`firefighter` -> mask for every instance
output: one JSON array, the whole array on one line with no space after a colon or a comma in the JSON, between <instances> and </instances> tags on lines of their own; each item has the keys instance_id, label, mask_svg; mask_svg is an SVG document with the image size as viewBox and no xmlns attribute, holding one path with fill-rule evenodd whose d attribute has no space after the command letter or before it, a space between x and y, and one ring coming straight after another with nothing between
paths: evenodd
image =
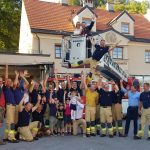
<instances>
[{"instance_id":1,"label":"firefighter","mask_svg":"<svg viewBox=\"0 0 150 150\"><path fill-rule=\"evenodd\" d=\"M24 104L24 100L26 99L27 95L28 94L24 94L24 96L20 103L19 104L19 111L18 124L18 128L19 136L20 140L22 140L30 142L34 140L35 140L39 139L37 138L38 130L40 126L40 123L38 121L34 121L30 123L31 114L39 107L41 99L41 97L39 94L38 97L37 103L33 108L33 105L29 102L28 102Z\"/></svg>"},{"instance_id":2,"label":"firefighter","mask_svg":"<svg viewBox=\"0 0 150 150\"><path fill-rule=\"evenodd\" d=\"M118 85L114 82L113 81L112 87L113 91L115 91L113 99L112 111L113 119L113 128L114 134L115 136L117 131L118 131L119 137L123 137L123 132L122 117L122 99L124 95L124 93L121 89L120 91Z\"/></svg>"},{"instance_id":3,"label":"firefighter","mask_svg":"<svg viewBox=\"0 0 150 150\"><path fill-rule=\"evenodd\" d=\"M72 64L69 63L69 68L72 67L77 67L84 64L90 64L90 72L91 72L94 79L100 78L99 77L100 72L96 70L96 66L100 63L101 58L107 53L113 50L120 42L120 41L113 46L111 47L106 46L105 44L105 40L103 39L101 39L100 44L100 45L95 44L95 40L93 39L91 39L92 46L93 45L95 46L95 50L92 56L91 57L84 60L81 60L76 63Z\"/></svg>"},{"instance_id":4,"label":"firefighter","mask_svg":"<svg viewBox=\"0 0 150 150\"><path fill-rule=\"evenodd\" d=\"M102 82L102 78L100 78L99 83L98 89L100 100L99 98L100 110L101 128L101 137L105 137L106 135L106 130L107 132L106 125L107 124L108 129L109 133L109 137L111 138L113 137L113 133L112 118L112 105L114 92L113 91L109 91L109 87L108 83L103 84Z\"/></svg>"},{"instance_id":5,"label":"firefighter","mask_svg":"<svg viewBox=\"0 0 150 150\"><path fill-rule=\"evenodd\" d=\"M148 124L149 126L148 134L148 138L146 139L150 140L150 91L149 88L150 90L150 85L149 83L145 83L144 86L144 92L141 93L140 98L139 108L139 112L141 115L141 124L139 125L139 129L137 134L134 139L141 139L144 135L144 129L146 124ZM142 110L142 106L143 108L143 113Z\"/></svg>"},{"instance_id":6,"label":"firefighter","mask_svg":"<svg viewBox=\"0 0 150 150\"><path fill-rule=\"evenodd\" d=\"M17 143L19 142L15 137L15 124L16 116L15 118L16 107L16 103L14 95L14 93L12 85L13 84L11 79L9 78L8 77L8 65L6 65L5 83L5 85L3 87L5 97L6 101L6 123L5 136L5 140L13 143Z\"/></svg>"},{"instance_id":7,"label":"firefighter","mask_svg":"<svg viewBox=\"0 0 150 150\"><path fill-rule=\"evenodd\" d=\"M85 80L84 75L82 75L82 84L84 85L86 100L86 105L85 112L86 116L85 117L87 125L86 134L87 132L87 137L91 136L89 135L95 136L95 126L96 108L98 101L98 93L97 93L95 84L90 84L90 86L88 87Z\"/></svg>"}]
</instances>

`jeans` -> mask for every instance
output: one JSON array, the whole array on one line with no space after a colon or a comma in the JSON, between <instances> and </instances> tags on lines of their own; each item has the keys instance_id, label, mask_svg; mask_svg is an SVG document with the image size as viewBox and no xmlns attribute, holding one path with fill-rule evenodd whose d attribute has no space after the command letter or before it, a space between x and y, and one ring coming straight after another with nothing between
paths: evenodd
<instances>
[{"instance_id":1,"label":"jeans","mask_svg":"<svg viewBox=\"0 0 150 150\"><path fill-rule=\"evenodd\" d=\"M127 110L126 122L125 127L125 135L128 135L130 125L130 121L133 120L134 124L134 135L138 134L137 133L138 127L138 107L135 107L129 106Z\"/></svg>"}]
</instances>

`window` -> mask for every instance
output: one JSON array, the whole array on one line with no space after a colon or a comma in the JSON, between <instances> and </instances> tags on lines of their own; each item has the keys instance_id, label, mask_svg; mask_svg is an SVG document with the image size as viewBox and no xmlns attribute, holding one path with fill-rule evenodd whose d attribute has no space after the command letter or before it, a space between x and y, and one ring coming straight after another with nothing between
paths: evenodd
<instances>
[{"instance_id":1,"label":"window","mask_svg":"<svg viewBox=\"0 0 150 150\"><path fill-rule=\"evenodd\" d=\"M150 50L146 50L145 53L145 62L150 63Z\"/></svg>"},{"instance_id":2,"label":"window","mask_svg":"<svg viewBox=\"0 0 150 150\"><path fill-rule=\"evenodd\" d=\"M60 59L61 57L61 45L55 45L55 58L56 58Z\"/></svg>"},{"instance_id":3,"label":"window","mask_svg":"<svg viewBox=\"0 0 150 150\"><path fill-rule=\"evenodd\" d=\"M90 25L92 20L91 18L82 18L82 22L85 22L86 25Z\"/></svg>"},{"instance_id":4,"label":"window","mask_svg":"<svg viewBox=\"0 0 150 150\"><path fill-rule=\"evenodd\" d=\"M116 47L115 49L114 47L113 54L113 58L116 59L123 59L123 48L121 47Z\"/></svg>"},{"instance_id":5,"label":"window","mask_svg":"<svg viewBox=\"0 0 150 150\"><path fill-rule=\"evenodd\" d=\"M121 32L124 33L129 33L129 23L121 23Z\"/></svg>"}]
</instances>

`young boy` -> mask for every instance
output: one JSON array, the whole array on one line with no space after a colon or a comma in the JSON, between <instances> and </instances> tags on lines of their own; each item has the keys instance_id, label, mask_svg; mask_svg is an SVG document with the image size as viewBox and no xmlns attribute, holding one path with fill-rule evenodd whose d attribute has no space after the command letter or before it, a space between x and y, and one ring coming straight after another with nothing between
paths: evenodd
<instances>
[{"instance_id":1,"label":"young boy","mask_svg":"<svg viewBox=\"0 0 150 150\"><path fill-rule=\"evenodd\" d=\"M50 125L51 135L55 134L54 133L54 129L57 123L57 117L56 119L57 111L57 101L53 99L52 98L49 102L50 112Z\"/></svg>"},{"instance_id":2,"label":"young boy","mask_svg":"<svg viewBox=\"0 0 150 150\"><path fill-rule=\"evenodd\" d=\"M64 136L64 116L65 112L64 105L61 103L59 103L57 113L57 128L58 134L59 134L63 136Z\"/></svg>"}]
</instances>

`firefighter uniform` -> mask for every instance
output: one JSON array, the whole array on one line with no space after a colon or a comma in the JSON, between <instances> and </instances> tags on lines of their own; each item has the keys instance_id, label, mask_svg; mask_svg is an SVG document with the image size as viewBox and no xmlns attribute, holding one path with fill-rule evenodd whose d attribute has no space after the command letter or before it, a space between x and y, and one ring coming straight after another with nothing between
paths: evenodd
<instances>
[{"instance_id":1,"label":"firefighter uniform","mask_svg":"<svg viewBox=\"0 0 150 150\"><path fill-rule=\"evenodd\" d=\"M98 91L100 95L99 103L100 105L100 111L101 127L101 137L107 136L106 135L106 130L107 132L106 125L107 122L108 132L109 130L109 136L112 137L113 137L113 133L112 118L112 108L111 110L112 106L113 96L114 92L111 91L111 92L103 90L104 89L101 89Z\"/></svg>"},{"instance_id":2,"label":"firefighter uniform","mask_svg":"<svg viewBox=\"0 0 150 150\"><path fill-rule=\"evenodd\" d=\"M115 93L114 92L113 102L112 109L113 123L112 122L113 126L113 128L114 136L118 130L118 132L119 136L123 136L123 132L122 119L122 97L124 96L124 92L120 90L121 91L119 91Z\"/></svg>"},{"instance_id":3,"label":"firefighter uniform","mask_svg":"<svg viewBox=\"0 0 150 150\"><path fill-rule=\"evenodd\" d=\"M23 108L22 112L19 112L18 123L18 130L20 137L21 140L29 141L33 141L36 136L38 132L39 123L40 122L36 121L30 123L30 119L32 111L32 110L28 112L28 111L25 110L25 108Z\"/></svg>"},{"instance_id":4,"label":"firefighter uniform","mask_svg":"<svg viewBox=\"0 0 150 150\"><path fill-rule=\"evenodd\" d=\"M16 112L16 102L14 97L13 88L11 87L6 87L5 85L4 90L4 91L6 102L6 124L5 135L5 139L10 141L11 142L18 142L15 137L15 128Z\"/></svg>"},{"instance_id":5,"label":"firefighter uniform","mask_svg":"<svg viewBox=\"0 0 150 150\"><path fill-rule=\"evenodd\" d=\"M96 112L96 108L98 101L98 95L97 91L93 91L93 92L88 88L86 91L86 107L85 112L86 116L85 117L87 125L87 130L86 128L87 134L87 136L90 136L90 134L93 135L95 135L95 120Z\"/></svg>"},{"instance_id":6,"label":"firefighter uniform","mask_svg":"<svg viewBox=\"0 0 150 150\"><path fill-rule=\"evenodd\" d=\"M141 102L143 106L143 110L141 118L141 123L139 127L139 130L137 134L135 139L141 139L144 135L144 129L146 124L147 124L149 125L148 136L149 141L150 139L150 91L146 92L142 92L140 96L140 102Z\"/></svg>"},{"instance_id":7,"label":"firefighter uniform","mask_svg":"<svg viewBox=\"0 0 150 150\"><path fill-rule=\"evenodd\" d=\"M95 125L97 126L95 126L97 133L97 135L100 135L100 127L101 129L100 120L100 106L99 103L96 107L96 118Z\"/></svg>"}]
</instances>

